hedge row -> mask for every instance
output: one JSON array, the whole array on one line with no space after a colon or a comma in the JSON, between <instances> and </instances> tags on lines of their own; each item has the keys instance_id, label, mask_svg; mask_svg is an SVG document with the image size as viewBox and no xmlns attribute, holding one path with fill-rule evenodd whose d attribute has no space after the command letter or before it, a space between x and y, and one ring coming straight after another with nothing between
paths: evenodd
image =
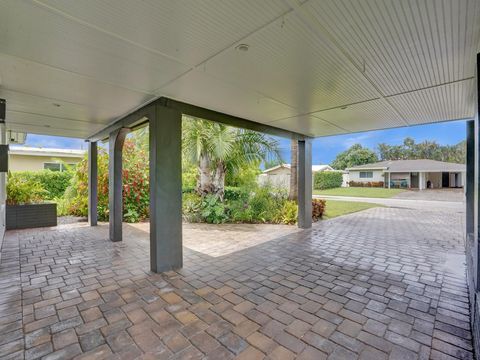
<instances>
[{"instance_id":1,"label":"hedge row","mask_svg":"<svg viewBox=\"0 0 480 360\"><path fill-rule=\"evenodd\" d=\"M64 195L66 189L69 185L70 181L72 177L72 173L68 171L61 172L57 171L45 170L39 171L20 171L12 173L16 178L20 181L35 183L40 184L45 191L44 200L50 200L61 197Z\"/></svg>"},{"instance_id":2,"label":"hedge row","mask_svg":"<svg viewBox=\"0 0 480 360\"><path fill-rule=\"evenodd\" d=\"M349 186L352 187L384 187L384 183L383 181L375 182L363 182L349 181Z\"/></svg>"},{"instance_id":3,"label":"hedge row","mask_svg":"<svg viewBox=\"0 0 480 360\"><path fill-rule=\"evenodd\" d=\"M331 171L326 171L322 172L316 172L314 175L314 189L321 190L341 187L343 181L343 177L341 172Z\"/></svg>"}]
</instances>

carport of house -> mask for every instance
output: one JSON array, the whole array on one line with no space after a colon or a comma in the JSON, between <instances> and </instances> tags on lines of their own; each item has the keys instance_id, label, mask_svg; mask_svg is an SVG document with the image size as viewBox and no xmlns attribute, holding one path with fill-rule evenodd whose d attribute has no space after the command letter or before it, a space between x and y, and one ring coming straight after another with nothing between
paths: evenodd
<instances>
[{"instance_id":1,"label":"carport of house","mask_svg":"<svg viewBox=\"0 0 480 360\"><path fill-rule=\"evenodd\" d=\"M1 97L6 99L6 113L0 126L0 144L6 144L6 130L84 138L89 141L89 221L92 226L6 233L1 260L1 353L3 358L105 356L112 351L116 357L228 358L237 355L244 358L332 358L471 357L469 318L476 348L479 341L478 282L479 170L478 75L479 11L478 1L408 3L356 1L347 3L334 1L208 2L59 2L40 0L33 2L6 1L0 3L0 21L6 30L0 47ZM183 114L294 139L299 147L299 233L221 259L211 259L189 251L183 257L181 210L181 121ZM311 230L311 139L315 137L462 119L467 120L466 239L467 268L471 315L467 308L465 279L461 273L462 239L450 233L463 219L450 215L444 218L403 214L403 223L393 209L350 216ZM122 230L122 145L128 131L147 124L150 128L150 184L151 198L149 243L135 233ZM109 140L109 229L97 226L97 141ZM5 203L5 174L0 175L0 200ZM416 243L421 232L426 243ZM395 216L395 221L385 221L388 214Z\"/></svg>"},{"instance_id":2,"label":"carport of house","mask_svg":"<svg viewBox=\"0 0 480 360\"><path fill-rule=\"evenodd\" d=\"M428 189L457 188L464 187L465 172L449 172L445 171L441 172L427 171L417 171L413 172L385 172L385 178L389 188L407 188L423 190Z\"/></svg>"}]
</instances>

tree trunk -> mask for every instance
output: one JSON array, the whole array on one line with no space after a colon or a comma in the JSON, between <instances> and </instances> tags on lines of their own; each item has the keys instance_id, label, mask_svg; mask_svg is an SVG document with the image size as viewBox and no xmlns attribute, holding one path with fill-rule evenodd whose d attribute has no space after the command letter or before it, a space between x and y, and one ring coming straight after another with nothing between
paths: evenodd
<instances>
[{"instance_id":1,"label":"tree trunk","mask_svg":"<svg viewBox=\"0 0 480 360\"><path fill-rule=\"evenodd\" d=\"M297 140L293 139L291 141L291 162L290 183L289 196L289 200L298 201L298 173L297 169L298 165L298 144Z\"/></svg>"},{"instance_id":2,"label":"tree trunk","mask_svg":"<svg viewBox=\"0 0 480 360\"><path fill-rule=\"evenodd\" d=\"M205 195L213 192L212 173L210 167L210 160L208 156L202 155L200 158L198 167L199 173L199 179L197 187L197 192L201 195Z\"/></svg>"},{"instance_id":3,"label":"tree trunk","mask_svg":"<svg viewBox=\"0 0 480 360\"><path fill-rule=\"evenodd\" d=\"M217 165L214 178L214 191L217 196L218 196L222 201L224 197L225 181L225 168L224 163L220 161Z\"/></svg>"}]
</instances>

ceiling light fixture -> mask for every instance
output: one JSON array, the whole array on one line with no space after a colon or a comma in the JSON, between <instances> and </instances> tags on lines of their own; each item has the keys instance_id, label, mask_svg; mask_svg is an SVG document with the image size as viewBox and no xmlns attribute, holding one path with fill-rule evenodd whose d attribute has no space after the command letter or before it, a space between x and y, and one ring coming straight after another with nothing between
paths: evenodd
<instances>
[{"instance_id":1,"label":"ceiling light fixture","mask_svg":"<svg viewBox=\"0 0 480 360\"><path fill-rule=\"evenodd\" d=\"M249 45L247 44L240 44L236 46L235 49L239 51L245 52L249 50Z\"/></svg>"}]
</instances>

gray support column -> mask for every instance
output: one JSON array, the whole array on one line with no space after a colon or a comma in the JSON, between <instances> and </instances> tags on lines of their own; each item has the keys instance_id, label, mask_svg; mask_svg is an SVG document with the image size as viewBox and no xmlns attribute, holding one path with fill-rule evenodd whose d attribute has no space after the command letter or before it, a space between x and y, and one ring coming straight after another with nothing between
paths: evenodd
<instances>
[{"instance_id":1,"label":"gray support column","mask_svg":"<svg viewBox=\"0 0 480 360\"><path fill-rule=\"evenodd\" d=\"M469 291L470 303L470 322L473 338L473 346L476 353L480 352L480 324L479 320L480 316L479 309L480 285L479 287L480 264L479 247L480 223L479 218L480 214L479 203L480 167L479 144L480 132L479 116L480 100L479 96L480 90L480 83L479 79L480 71L480 54L477 54L476 89L476 98L474 120L467 122L467 151L466 190L466 263L467 283Z\"/></svg>"},{"instance_id":2,"label":"gray support column","mask_svg":"<svg viewBox=\"0 0 480 360\"><path fill-rule=\"evenodd\" d=\"M466 174L465 185L466 207L466 232L467 236L473 236L474 230L474 221L475 201L474 197L475 191L474 192L475 178L475 122L472 120L466 122Z\"/></svg>"},{"instance_id":3,"label":"gray support column","mask_svg":"<svg viewBox=\"0 0 480 360\"><path fill-rule=\"evenodd\" d=\"M98 155L97 142L88 142L88 221L90 226L96 226L97 224L98 210L97 212L98 204L98 160L97 162Z\"/></svg>"},{"instance_id":4,"label":"gray support column","mask_svg":"<svg viewBox=\"0 0 480 360\"><path fill-rule=\"evenodd\" d=\"M109 137L109 234L110 240L114 242L122 240L122 226L123 214L122 191L122 151L125 138L129 131L129 129L121 128L112 132Z\"/></svg>"},{"instance_id":5,"label":"gray support column","mask_svg":"<svg viewBox=\"0 0 480 360\"><path fill-rule=\"evenodd\" d=\"M298 141L298 227L304 229L311 228L312 224L312 156L311 141L307 139Z\"/></svg>"},{"instance_id":6,"label":"gray support column","mask_svg":"<svg viewBox=\"0 0 480 360\"><path fill-rule=\"evenodd\" d=\"M177 110L167 108L160 105L156 105L154 118L149 121L150 151L150 244L151 270L158 273L182 267L183 261L182 236L182 203L181 148L181 130L182 114Z\"/></svg>"}]
</instances>

